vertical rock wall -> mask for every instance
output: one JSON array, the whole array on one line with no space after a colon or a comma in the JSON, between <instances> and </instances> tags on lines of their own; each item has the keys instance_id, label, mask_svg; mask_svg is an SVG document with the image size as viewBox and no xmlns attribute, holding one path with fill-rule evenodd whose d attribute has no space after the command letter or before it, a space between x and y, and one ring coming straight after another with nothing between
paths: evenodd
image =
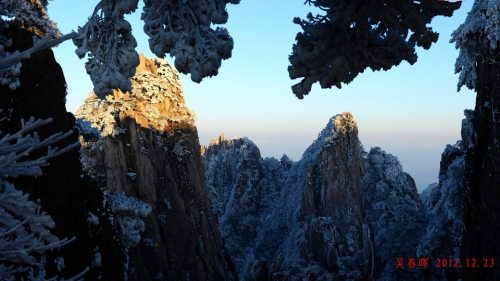
<instances>
[{"instance_id":1,"label":"vertical rock wall","mask_svg":"<svg viewBox=\"0 0 500 281\"><path fill-rule=\"evenodd\" d=\"M476 105L472 114L468 118L472 126L462 127L462 141L466 151L464 183L465 194L464 209L464 232L461 250L461 262L463 266L468 259L471 264L473 259L482 263L480 269L462 266L462 280L500 280L500 267L495 265L490 267L491 259L495 262L500 259L500 226L499 222L500 206L500 155L500 83L498 77L500 66L496 63L500 58L498 50L492 51L489 47L487 38L480 38L477 53L490 56L487 60L478 54L476 64L477 80L475 88L477 92ZM481 267L486 264L485 268Z\"/></svg>"},{"instance_id":2,"label":"vertical rock wall","mask_svg":"<svg viewBox=\"0 0 500 281\"><path fill-rule=\"evenodd\" d=\"M141 62L132 81L132 93L124 93L116 91L106 101L99 104L95 97L89 97L85 105L80 108L77 116L89 121L101 131L103 138L99 141L86 143L84 151L85 155L84 161L87 171L100 181L103 187L111 193L122 192L151 205L152 211L144 221L145 229L137 246L128 248L128 275L133 280L227 280L231 279L222 242L217 225L217 218L213 213L205 182L197 132L194 123L195 115L185 104L178 72L164 60L157 59L147 60L141 55Z\"/></svg>"}]
</instances>

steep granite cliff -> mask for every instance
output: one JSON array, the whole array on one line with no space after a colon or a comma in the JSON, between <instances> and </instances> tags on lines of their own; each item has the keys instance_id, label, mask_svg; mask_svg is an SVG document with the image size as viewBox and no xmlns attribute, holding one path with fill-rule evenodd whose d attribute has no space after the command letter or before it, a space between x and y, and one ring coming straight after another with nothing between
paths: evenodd
<instances>
[{"instance_id":1,"label":"steep granite cliff","mask_svg":"<svg viewBox=\"0 0 500 281\"><path fill-rule=\"evenodd\" d=\"M138 199L152 207L151 211L144 219L143 223L135 218L134 224L130 225L130 219L123 219L118 224L118 230L121 234L121 241L128 256L127 274L131 280L231 280L232 276L228 269L224 249L205 184L198 137L194 124L195 114L186 107L178 71L163 59L145 59L141 54L136 74L132 79L132 93L115 91L106 101L99 102L96 97L91 95L79 110L77 116L91 122L93 126L99 130L103 138L92 142L84 143L84 164L87 171L100 182L109 194L123 194Z\"/></svg>"},{"instance_id":2,"label":"steep granite cliff","mask_svg":"<svg viewBox=\"0 0 500 281\"><path fill-rule=\"evenodd\" d=\"M431 190L425 202L426 212L429 222L426 233L419 245L418 250L419 256L424 256L433 261L440 259L449 259L452 263L451 267L430 267L430 273L433 278L443 280L456 280L460 279L460 268L454 266L460 264L460 246L462 238L463 226L463 210L464 192L463 188L464 170L464 149L460 140L454 145L447 145L442 155L439 176L439 184Z\"/></svg>"}]
</instances>

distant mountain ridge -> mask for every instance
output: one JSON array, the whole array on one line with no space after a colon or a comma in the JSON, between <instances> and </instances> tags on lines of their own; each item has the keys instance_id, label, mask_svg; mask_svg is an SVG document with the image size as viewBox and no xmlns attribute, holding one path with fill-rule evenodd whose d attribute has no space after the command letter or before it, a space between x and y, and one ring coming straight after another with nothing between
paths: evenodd
<instances>
[{"instance_id":1,"label":"distant mountain ridge","mask_svg":"<svg viewBox=\"0 0 500 281\"><path fill-rule=\"evenodd\" d=\"M205 168L206 182L214 209L219 218L219 228L229 254L235 265L240 280L422 280L431 274L439 278L444 272L430 272L430 267L400 270L394 267L398 258L402 258L406 264L409 259L419 257L418 251L422 240L435 237L425 231L433 227L427 218L433 215L427 211L419 196L415 182L403 169L397 158L377 147L366 152L358 138L357 124L350 113L346 112L331 118L316 140L308 147L299 161L294 162L285 155L279 159L261 157L258 147L247 138L234 138L229 140L222 135L202 148L202 158ZM439 240L438 244L448 249L456 246ZM449 166L446 162L439 174L446 174ZM450 202L444 195L440 200L444 202Z\"/></svg>"},{"instance_id":2,"label":"distant mountain ridge","mask_svg":"<svg viewBox=\"0 0 500 281\"><path fill-rule=\"evenodd\" d=\"M425 203L425 201L428 196L433 188L439 186L439 184L438 182L434 182L434 183L429 184L427 188L422 191L422 193L420 193L420 197L422 202Z\"/></svg>"},{"instance_id":3,"label":"distant mountain ridge","mask_svg":"<svg viewBox=\"0 0 500 281\"><path fill-rule=\"evenodd\" d=\"M349 112L333 117L317 139L304 153L300 161L294 163L285 155L279 160L272 158L262 159L256 145L247 138L228 140L222 136L217 140L212 141L210 147L202 149L207 187L211 191L214 208L219 216L221 234L225 238L226 246L239 272L240 280L259 280L258 275L266 271L272 280L283 280L292 275L304 278L332 278L336 275L345 277L353 275L370 279L372 274L373 253L368 226L364 223L361 190L361 177L364 167L361 157L361 148L357 135L357 125ZM332 217L343 216L343 221L333 221ZM365 265L361 268L356 265L360 263Z\"/></svg>"}]
</instances>

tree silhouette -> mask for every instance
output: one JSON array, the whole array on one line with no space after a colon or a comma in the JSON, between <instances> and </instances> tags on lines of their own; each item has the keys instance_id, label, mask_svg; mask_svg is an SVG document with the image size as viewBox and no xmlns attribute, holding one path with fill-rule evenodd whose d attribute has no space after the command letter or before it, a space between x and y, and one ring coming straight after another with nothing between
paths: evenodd
<instances>
[{"instance_id":1,"label":"tree silhouette","mask_svg":"<svg viewBox=\"0 0 500 281\"><path fill-rule=\"evenodd\" d=\"M319 82L322 88L330 88L334 86L340 89L342 83L348 84L360 73L369 67L373 70L386 70L398 65L404 60L413 65L417 60L415 45L427 49L438 40L438 34L427 26L436 15L450 16L460 7L461 3L439 2L435 0L409 1L387 0L307 0L306 3L314 5L327 14L313 16L310 12L305 20L296 17L293 22L302 26L303 32L297 34L296 41L289 59L291 65L287 68L291 79L303 78L300 82L292 87L293 92L300 100L309 93L313 84Z\"/></svg>"}]
</instances>

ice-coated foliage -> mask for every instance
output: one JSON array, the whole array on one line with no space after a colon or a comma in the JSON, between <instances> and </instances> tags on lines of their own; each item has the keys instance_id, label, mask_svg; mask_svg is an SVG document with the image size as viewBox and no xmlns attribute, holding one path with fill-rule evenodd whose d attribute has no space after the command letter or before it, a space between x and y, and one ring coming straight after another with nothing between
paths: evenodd
<instances>
[{"instance_id":1,"label":"ice-coated foliage","mask_svg":"<svg viewBox=\"0 0 500 281\"><path fill-rule=\"evenodd\" d=\"M20 86L20 82L17 77L20 73L21 68L22 64L20 61L16 61L6 64L0 64L0 85L8 85L11 90L15 90L16 88ZM5 47L10 47L12 43L12 40L4 35L3 32L9 25L2 17L0 17L0 62L1 61L12 56L12 54L6 51L5 52ZM0 16L2 16L5 12L0 9Z\"/></svg>"},{"instance_id":2,"label":"ice-coated foliage","mask_svg":"<svg viewBox=\"0 0 500 281\"><path fill-rule=\"evenodd\" d=\"M28 133L50 122L50 119L44 120L31 118L27 123L22 122L22 127L17 133L4 135L0 140L0 262L0 280L14 280L12 274L22 273L27 280L57 280L56 277L46 278L45 274L43 253L48 250L54 250L74 240L65 238L61 240L48 229L55 227L54 220L42 210L40 205L28 199L28 195L16 189L13 184L7 181L8 177L29 176L38 176L42 174L40 167L48 165L47 160L78 146L78 142L61 150L49 147L72 133L71 131L66 134L58 133L51 136L44 140L40 140L36 132L32 135ZM27 156L33 151L48 146L48 153L35 160L23 160L23 157ZM88 267L76 276L68 280L79 278L88 271ZM38 274L34 274L37 267ZM6 262L10 266L5 266Z\"/></svg>"},{"instance_id":3,"label":"ice-coated foliage","mask_svg":"<svg viewBox=\"0 0 500 281\"><path fill-rule=\"evenodd\" d=\"M175 57L175 67L182 73L186 74L191 73L191 79L195 82L199 82L205 77L211 77L217 74L221 64L221 60L230 58L233 47L233 40L226 29L218 27L214 30L211 25L222 24L226 23L228 19L226 8L226 3L238 4L240 0L194 0L190 1L178 0L144 0L145 4L141 19L145 22L144 31L150 37L149 42L151 51L161 58L167 53Z\"/></svg>"},{"instance_id":4,"label":"ice-coated foliage","mask_svg":"<svg viewBox=\"0 0 500 281\"><path fill-rule=\"evenodd\" d=\"M135 49L137 43L131 32L131 25L124 18L124 14L128 14L136 10L137 6L138 0L102 0L97 5L88 22L82 27L78 27L78 36L72 39L77 48L76 53L80 58L84 58L89 52L89 59L85 66L86 70L94 84L94 93L101 99L105 99L106 96L111 94L111 89L120 89L124 91L131 91L131 84L128 78L134 75L136 66L139 64L139 58Z\"/></svg>"},{"instance_id":5,"label":"ice-coated foliage","mask_svg":"<svg viewBox=\"0 0 500 281\"><path fill-rule=\"evenodd\" d=\"M417 258L417 247L425 231L426 220L423 206L418 195L416 186L414 181L407 173L403 172L401 164L396 157L376 147L371 149L364 157L366 172L363 178L363 197L366 220L373 232L374 239L375 265L375 280L423 280L423 276L419 269L395 269L397 258L403 258L406 262L410 257Z\"/></svg>"},{"instance_id":6,"label":"ice-coated foliage","mask_svg":"<svg viewBox=\"0 0 500 281\"><path fill-rule=\"evenodd\" d=\"M460 259L460 251L461 237L463 229L463 208L464 194L463 189L464 169L465 165L464 160L465 154L460 140L454 145L447 145L442 155L442 171L440 171L439 185L431 190L426 201L426 211L429 222L424 236L418 248L418 256L422 256L427 257L431 260L442 259L450 259L454 263ZM451 280L455 279L459 276L459 270L455 268L444 268L430 267L433 277L439 280ZM445 162L450 162L447 166Z\"/></svg>"},{"instance_id":7,"label":"ice-coated foliage","mask_svg":"<svg viewBox=\"0 0 500 281\"><path fill-rule=\"evenodd\" d=\"M140 218L146 218L151 212L151 206L133 197L128 197L122 192L111 194L108 190L104 194L105 199L104 204L109 203L114 214L114 217L122 245L128 250L131 247L135 247L140 242L141 238L140 233L144 231L145 227L144 221Z\"/></svg>"},{"instance_id":8,"label":"ice-coated foliage","mask_svg":"<svg viewBox=\"0 0 500 281\"><path fill-rule=\"evenodd\" d=\"M427 26L436 15L451 16L454 10L460 8L460 2L454 3L432 0L409 1L365 0L307 0L306 4L312 4L326 13L314 16L310 12L306 20L295 18L294 23L299 24L304 31L296 35L296 43L289 58L290 64L288 70L291 79L303 78L301 82L291 87L294 93L300 100L311 91L312 84L319 82L322 88L341 87L341 83L349 84L358 74L369 68L373 70L387 70L405 60L412 64L416 62L415 45L428 49L438 38L438 34Z\"/></svg>"},{"instance_id":9,"label":"ice-coated foliage","mask_svg":"<svg viewBox=\"0 0 500 281\"><path fill-rule=\"evenodd\" d=\"M115 136L119 134L119 129L117 129L116 119L117 111L115 107L115 101L113 96L107 96L104 101L100 101L94 92L90 92L85 100L83 105L80 106L74 116L78 118L76 124L80 130L80 132L85 138L85 134L90 132L92 135L95 129L99 135L98 140L107 135ZM109 103L112 106L108 106ZM87 126L90 125L90 128Z\"/></svg>"},{"instance_id":10,"label":"ice-coated foliage","mask_svg":"<svg viewBox=\"0 0 500 281\"><path fill-rule=\"evenodd\" d=\"M487 0L479 1L474 1L473 6L464 23L459 26L453 33L450 42L455 43L456 48L460 50L455 66L455 73L460 73L457 91L464 85L471 89L475 89L477 77L476 68L476 62L478 59L487 60L494 62L492 54L496 51L498 42L500 39L500 0ZM480 45L487 50L480 51Z\"/></svg>"}]
</instances>

